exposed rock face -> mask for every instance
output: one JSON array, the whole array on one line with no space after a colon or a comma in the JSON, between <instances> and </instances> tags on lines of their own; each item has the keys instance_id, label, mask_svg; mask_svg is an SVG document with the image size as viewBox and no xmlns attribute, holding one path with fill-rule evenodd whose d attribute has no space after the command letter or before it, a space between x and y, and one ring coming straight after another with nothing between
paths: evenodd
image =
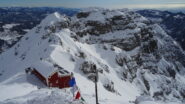
<instances>
[{"instance_id":1,"label":"exposed rock face","mask_svg":"<svg viewBox=\"0 0 185 104\"><path fill-rule=\"evenodd\" d=\"M96 69L94 67L95 64L94 63L85 61L86 62L82 63L80 70L86 75L87 75L87 76L90 80L95 81L95 77Z\"/></svg>"}]
</instances>

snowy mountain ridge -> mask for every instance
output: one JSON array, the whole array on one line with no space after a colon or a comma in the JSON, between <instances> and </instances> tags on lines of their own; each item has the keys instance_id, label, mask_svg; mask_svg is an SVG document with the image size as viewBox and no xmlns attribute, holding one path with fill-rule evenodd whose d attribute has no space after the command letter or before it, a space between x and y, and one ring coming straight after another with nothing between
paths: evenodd
<instances>
[{"instance_id":1,"label":"snowy mountain ridge","mask_svg":"<svg viewBox=\"0 0 185 104\"><path fill-rule=\"evenodd\" d=\"M24 69L31 66L37 69L46 70L46 68L54 68L55 63L56 64L71 72L73 72L75 76L82 95L88 104L92 104L95 103L94 96L94 70L91 66L96 64L99 74L99 80L98 85L99 99L101 104L130 104L134 102L141 104L147 102L159 104L157 103L183 103L185 87L185 80L184 76L185 72L185 55L180 46L174 42L175 41L163 31L160 26L151 23L145 18L136 13L126 9L118 10L97 9L95 10L89 10L81 12L72 17L61 16L58 12L50 15L43 20L40 25L37 26L30 31L15 45L7 51L2 53L0 56L0 66L3 66L0 70L0 89L2 89L0 96L0 100L5 104L11 103L16 104L32 104L27 102L35 100L32 98L25 99L25 101L20 101L21 97L28 96L32 93L39 92L43 95L42 90L46 90L46 92L53 90L54 95L58 93L53 89L45 89L39 86L38 83L33 84L32 78L28 81L24 72ZM16 95L1 93L11 89L20 90L21 93ZM27 91L22 91L23 86L27 88ZM140 101L142 96L145 100ZM33 104L38 104L36 100ZM45 102L49 104L52 102ZM69 104L69 102L65 102L64 103ZM38 96L37 95L30 95L32 96Z\"/></svg>"},{"instance_id":2,"label":"snowy mountain ridge","mask_svg":"<svg viewBox=\"0 0 185 104\"><path fill-rule=\"evenodd\" d=\"M139 13L150 20L151 22L159 24L166 32L169 35L180 44L183 49L185 49L184 43L185 43L184 39L185 37L184 32L185 28L184 30L185 24L184 25L185 18L185 14L181 12L173 13L172 11L168 12L168 11L150 10L138 10L137 13Z\"/></svg>"}]
</instances>

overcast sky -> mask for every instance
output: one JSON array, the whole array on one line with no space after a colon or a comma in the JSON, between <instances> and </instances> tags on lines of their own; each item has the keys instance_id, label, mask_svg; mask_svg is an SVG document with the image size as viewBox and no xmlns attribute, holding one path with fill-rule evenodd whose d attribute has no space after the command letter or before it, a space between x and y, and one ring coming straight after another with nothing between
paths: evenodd
<instances>
[{"instance_id":1,"label":"overcast sky","mask_svg":"<svg viewBox=\"0 0 185 104\"><path fill-rule=\"evenodd\" d=\"M93 7L97 7L114 8L172 8L185 7L185 0L0 0L0 6L3 7L17 6L32 7L41 7L45 6L50 7L63 7L76 8Z\"/></svg>"}]
</instances>

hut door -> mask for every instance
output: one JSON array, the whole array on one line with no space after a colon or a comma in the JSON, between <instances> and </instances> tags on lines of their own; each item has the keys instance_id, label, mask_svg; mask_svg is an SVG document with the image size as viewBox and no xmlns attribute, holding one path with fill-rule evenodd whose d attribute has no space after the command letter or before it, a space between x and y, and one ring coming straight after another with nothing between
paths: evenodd
<instances>
[{"instance_id":1,"label":"hut door","mask_svg":"<svg viewBox=\"0 0 185 104\"><path fill-rule=\"evenodd\" d=\"M63 88L63 83L61 79L58 81L59 83L58 82L59 88Z\"/></svg>"}]
</instances>

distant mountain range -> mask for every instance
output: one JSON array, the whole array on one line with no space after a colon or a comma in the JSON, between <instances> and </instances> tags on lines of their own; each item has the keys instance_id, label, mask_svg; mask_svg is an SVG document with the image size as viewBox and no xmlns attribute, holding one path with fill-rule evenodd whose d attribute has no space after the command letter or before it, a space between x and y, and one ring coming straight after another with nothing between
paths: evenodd
<instances>
[{"instance_id":1,"label":"distant mountain range","mask_svg":"<svg viewBox=\"0 0 185 104\"><path fill-rule=\"evenodd\" d=\"M24 34L26 32L25 29L32 29L35 25L39 24L41 20L45 18L48 14L50 14L54 12L58 12L65 15L70 16L74 15L78 10L79 9L75 9L59 8L50 8L46 7L38 8L28 8L17 7L13 8L0 8L0 16L1 14L0 21L0 31L2 31L4 30L3 25L8 24L13 24L11 23L18 24L20 25L14 26L15 27L11 28L11 31L16 31L20 34Z\"/></svg>"}]
</instances>

